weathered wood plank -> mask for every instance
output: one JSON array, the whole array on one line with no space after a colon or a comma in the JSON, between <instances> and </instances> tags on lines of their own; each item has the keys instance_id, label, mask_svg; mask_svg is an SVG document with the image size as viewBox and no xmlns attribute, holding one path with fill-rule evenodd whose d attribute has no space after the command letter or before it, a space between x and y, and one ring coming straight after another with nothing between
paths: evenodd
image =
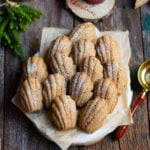
<instances>
[{"instance_id":1,"label":"weathered wood plank","mask_svg":"<svg viewBox=\"0 0 150 150\"><path fill-rule=\"evenodd\" d=\"M142 7L141 8L141 13L142 29L142 34L143 38L142 42L143 40L144 52L143 50L144 54L144 58L145 60L150 59L150 47L149 49L150 41L150 18L149 7L150 5L148 4L147 4ZM145 139L146 137L145 142L145 146L146 144L149 150L150 148L150 143L149 136L148 136L150 132L150 120L149 122L150 118L150 94L147 94L147 104L148 114L147 114L148 116L147 121L149 124L149 130L147 127L147 132L145 134L146 134ZM144 136L144 134L142 135Z\"/></svg>"},{"instance_id":2,"label":"weathered wood plank","mask_svg":"<svg viewBox=\"0 0 150 150\"><path fill-rule=\"evenodd\" d=\"M10 101L13 96L14 95L19 84L19 80L21 76L22 69L22 65L19 60L12 55L8 52L6 54L6 60L5 64L7 67L5 71L5 126L5 133L4 137L5 139L4 144L4 148L7 150L17 149L20 150L31 150L29 149L44 150L48 149L55 150L59 150L58 146L52 142L46 140L32 124L14 105L10 103ZM42 1L38 0L35 0L31 1L27 1L26 3L35 8L37 8L44 12L44 17L40 20L36 21L30 25L30 27L28 31L24 33L21 33L21 35L23 43L23 47L25 51L26 56L32 55L39 50L42 28L45 26L60 26L68 28L72 28L73 22L71 15L67 13L65 9L61 7L61 5L58 1L52 0L48 0ZM70 148L75 150L77 148ZM67 19L67 21L64 20Z\"/></svg>"},{"instance_id":3,"label":"weathered wood plank","mask_svg":"<svg viewBox=\"0 0 150 150\"><path fill-rule=\"evenodd\" d=\"M0 47L0 150L2 149L3 150L3 136L4 122L4 48Z\"/></svg>"},{"instance_id":4,"label":"weathered wood plank","mask_svg":"<svg viewBox=\"0 0 150 150\"><path fill-rule=\"evenodd\" d=\"M144 58L146 59L150 59L150 50L149 46L150 42L150 17L149 8L150 4L149 6L148 4L141 7L141 14L142 28L143 41L144 51Z\"/></svg>"},{"instance_id":5,"label":"weathered wood plank","mask_svg":"<svg viewBox=\"0 0 150 150\"><path fill-rule=\"evenodd\" d=\"M19 84L19 80L21 76L22 66L22 65L18 59L13 56L8 52L6 54L6 60L5 64L7 67L5 73L5 125L5 134L4 138L5 138L4 144L4 148L9 150L14 149L24 149L22 150L31 149L44 149L48 148L48 144L47 146L48 141L44 139L41 135L35 128L32 124L14 105L10 103L10 101L13 95L14 95ZM43 24L39 21L35 21L34 23L30 25L30 29L25 33L22 33L22 39L24 48L26 55L27 56L32 54L39 50L39 43L41 35L41 29ZM29 3L36 8L39 8L43 5L38 2L33 1ZM39 4L37 7L37 3Z\"/></svg>"},{"instance_id":6,"label":"weathered wood plank","mask_svg":"<svg viewBox=\"0 0 150 150\"><path fill-rule=\"evenodd\" d=\"M3 150L4 142L3 144L4 140L4 133L3 135L4 131L4 64L5 54L4 49L0 44L0 150ZM0 3L2 3L2 0L0 0Z\"/></svg>"},{"instance_id":7,"label":"weathered wood plank","mask_svg":"<svg viewBox=\"0 0 150 150\"><path fill-rule=\"evenodd\" d=\"M142 25L142 32L143 38L144 52L144 56L145 60L148 59L150 59L150 46L149 48L150 42L150 16L149 9L149 5L144 5L141 9L141 15L142 19L141 17ZM148 102L149 106L148 104L149 108L148 106L149 110L149 115L150 113L150 101L148 96ZM149 121L150 119L150 114L149 116Z\"/></svg>"},{"instance_id":8,"label":"weathered wood plank","mask_svg":"<svg viewBox=\"0 0 150 150\"><path fill-rule=\"evenodd\" d=\"M117 6L116 10L114 13L110 18L110 20L107 19L103 21L104 22L100 24L100 27L104 30L111 30L109 29L118 30L129 30L130 34L130 41L131 45L132 53L130 61L130 67L133 71L134 74L135 72L136 71L132 69L136 68L143 61L142 42L141 25L140 18L140 14L139 10L134 10L133 8L134 4L133 3L135 2L128 0L119 0ZM134 117L135 124L129 128L124 136L120 141L120 149L124 150L129 149L129 150L134 149L148 149L147 145L145 145L145 141L148 137L148 127L148 123L147 116L148 118L147 111L147 105L146 102L142 109L140 108L136 113ZM133 104L137 98L138 94L134 88ZM135 78L131 78L132 82L131 83L131 87L135 82ZM145 138L141 135L145 135ZM136 87L138 86L136 83Z\"/></svg>"},{"instance_id":9,"label":"weathered wood plank","mask_svg":"<svg viewBox=\"0 0 150 150\"><path fill-rule=\"evenodd\" d=\"M4 126L5 124L4 137L4 148L10 150L14 149L23 150L29 149L44 150L60 150L54 143L47 140L41 135L27 118L14 106L10 102L10 100L15 93L17 88L19 84L19 80L21 76L22 69L22 65L18 59L11 55L9 50L6 51L5 74L5 83L2 82L2 85L5 84L5 119ZM63 8L64 6L63 2L61 2L54 0L46 0L42 1L38 0L34 0L32 1L27 1L28 4L43 11L44 12L44 16L40 21L36 21L30 25L30 29L25 33L21 33L23 44L24 49L26 53L26 56L32 55L39 50L40 41L41 35L41 30L43 26L56 26L60 27L71 28L82 21L79 19L75 19L73 23L73 21L71 13ZM132 57L130 62L130 66L135 75L135 69L143 61L141 25L140 18L140 14L139 10L133 10L133 5L134 1L126 0L120 0L117 4L117 8L112 16L103 21L99 26L103 30L130 30L130 38L132 50ZM146 100L135 115L134 119L135 123L133 126L129 127L127 132L125 136L120 140L120 148L119 147L118 142L112 140L112 136L110 135L100 142L94 145L86 147L80 146L71 147L69 150L78 150L76 149L85 150L89 149L92 150L106 149L111 150L119 150L121 148L122 150L143 149L149 149L149 139L148 132L149 134L148 114L147 109L148 105L147 105ZM150 54L148 50L149 39L149 34L143 32L144 46L144 57L149 58ZM0 98L0 120L1 118L1 110L3 113L3 108L1 104L1 97L3 101L3 92ZM133 101L135 101L138 96L138 91L135 90ZM0 76L3 75L3 67L0 71ZM133 77L132 85L137 84ZM0 130L0 138L3 132ZM143 17L145 15L142 9ZM148 13L148 7L146 11ZM2 129L1 127L0 123L0 129ZM4 56L1 57L4 59ZM147 98L150 99L150 96ZM0 53L1 55L1 48ZM1 86L1 79L0 84ZM1 89L0 92L1 95Z\"/></svg>"},{"instance_id":10,"label":"weathered wood plank","mask_svg":"<svg viewBox=\"0 0 150 150\"><path fill-rule=\"evenodd\" d=\"M100 142L96 144L96 149L95 150L103 149L102 150L104 149L105 150L120 150L118 141L115 141L113 138L113 134L112 133L107 136Z\"/></svg>"}]
</instances>

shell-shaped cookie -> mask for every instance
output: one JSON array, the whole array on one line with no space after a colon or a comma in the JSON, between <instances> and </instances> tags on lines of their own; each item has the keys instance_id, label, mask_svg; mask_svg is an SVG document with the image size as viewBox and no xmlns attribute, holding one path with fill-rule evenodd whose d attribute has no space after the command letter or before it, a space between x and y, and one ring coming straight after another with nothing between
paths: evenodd
<instances>
[{"instance_id":1,"label":"shell-shaped cookie","mask_svg":"<svg viewBox=\"0 0 150 150\"><path fill-rule=\"evenodd\" d=\"M43 83L43 92L44 102L46 107L49 108L52 101L54 99L58 96L65 94L66 94L66 85L65 78L61 75L57 73L56 74L52 74L48 76L48 77Z\"/></svg>"},{"instance_id":2,"label":"shell-shaped cookie","mask_svg":"<svg viewBox=\"0 0 150 150\"><path fill-rule=\"evenodd\" d=\"M96 51L94 47L94 44L90 41L86 39L82 39L82 40L77 41L79 42L74 43L73 48L73 57L74 61L77 66L80 66L81 63L84 58L90 56L94 56L96 55Z\"/></svg>"},{"instance_id":3,"label":"shell-shaped cookie","mask_svg":"<svg viewBox=\"0 0 150 150\"><path fill-rule=\"evenodd\" d=\"M87 22L88 23L84 23L76 26L72 31L69 36L72 41L75 42L81 39L87 39L93 41L96 39L96 26L95 28L94 24Z\"/></svg>"},{"instance_id":4,"label":"shell-shaped cookie","mask_svg":"<svg viewBox=\"0 0 150 150\"><path fill-rule=\"evenodd\" d=\"M81 107L86 104L93 95L93 91L92 93L93 88L93 84L90 79L85 72L79 72L77 73L76 73L72 80L70 84L70 90L69 88L70 95L75 101L77 105L77 106Z\"/></svg>"},{"instance_id":5,"label":"shell-shaped cookie","mask_svg":"<svg viewBox=\"0 0 150 150\"><path fill-rule=\"evenodd\" d=\"M101 37L97 40L96 46L96 50L98 57L102 64L104 64L108 62L108 61L115 60L120 61L120 54L119 47L117 41L110 36L109 35L105 35Z\"/></svg>"},{"instance_id":6,"label":"shell-shaped cookie","mask_svg":"<svg viewBox=\"0 0 150 150\"><path fill-rule=\"evenodd\" d=\"M115 83L117 88L118 94L121 95L126 89L128 81L127 76L127 72L125 67L120 63L116 61L112 61L108 62L105 66L104 71L104 77L107 78L107 77L112 79Z\"/></svg>"},{"instance_id":7,"label":"shell-shaped cookie","mask_svg":"<svg viewBox=\"0 0 150 150\"><path fill-rule=\"evenodd\" d=\"M51 111L52 109L52 122L54 123L58 130L66 130L70 129L75 128L77 120L77 114L76 105L74 101L70 96L64 95L62 96L56 97L52 104Z\"/></svg>"},{"instance_id":8,"label":"shell-shaped cookie","mask_svg":"<svg viewBox=\"0 0 150 150\"><path fill-rule=\"evenodd\" d=\"M22 83L22 84L18 94L18 101L22 108L25 112L36 112L41 110L43 106L43 105L42 88L40 82L37 78L29 77Z\"/></svg>"},{"instance_id":9,"label":"shell-shaped cookie","mask_svg":"<svg viewBox=\"0 0 150 150\"><path fill-rule=\"evenodd\" d=\"M33 57L29 57L27 60L26 64L24 66L24 75L25 79L29 77L30 76L35 77L33 78L37 78L41 81L39 82L42 82L47 78L48 74L47 67L43 59L43 58L36 56L31 56Z\"/></svg>"},{"instance_id":10,"label":"shell-shaped cookie","mask_svg":"<svg viewBox=\"0 0 150 150\"><path fill-rule=\"evenodd\" d=\"M90 77L92 82L94 82L98 80L99 79L103 78L103 67L100 62L96 57L90 56L88 57L86 57L82 62L82 64L80 68L80 71L86 72L89 77Z\"/></svg>"},{"instance_id":11,"label":"shell-shaped cookie","mask_svg":"<svg viewBox=\"0 0 150 150\"><path fill-rule=\"evenodd\" d=\"M52 71L54 72L52 73L57 73L62 74L65 78L66 79L70 79L76 72L76 67L73 63L73 62L72 58L65 55L63 55L60 53L56 53L51 59L51 63L50 63Z\"/></svg>"},{"instance_id":12,"label":"shell-shaped cookie","mask_svg":"<svg viewBox=\"0 0 150 150\"><path fill-rule=\"evenodd\" d=\"M49 49L48 56L49 54L49 58L55 54L57 52L64 54L68 56L70 54L72 46L72 41L66 36L58 36L52 43Z\"/></svg>"},{"instance_id":13,"label":"shell-shaped cookie","mask_svg":"<svg viewBox=\"0 0 150 150\"><path fill-rule=\"evenodd\" d=\"M114 109L118 101L118 95L116 86L114 82L109 78L104 78L106 79L102 79L98 80L96 84L95 83L94 92L94 96L96 97L98 96L106 100L107 103L109 108L109 113L111 113Z\"/></svg>"},{"instance_id":14,"label":"shell-shaped cookie","mask_svg":"<svg viewBox=\"0 0 150 150\"><path fill-rule=\"evenodd\" d=\"M82 108L79 114L78 123L79 127L80 127L85 131L89 133L92 133L99 129L103 124L108 114L108 108L107 104L105 100L100 98L101 97L96 97L96 98L89 101L86 106Z\"/></svg>"}]
</instances>

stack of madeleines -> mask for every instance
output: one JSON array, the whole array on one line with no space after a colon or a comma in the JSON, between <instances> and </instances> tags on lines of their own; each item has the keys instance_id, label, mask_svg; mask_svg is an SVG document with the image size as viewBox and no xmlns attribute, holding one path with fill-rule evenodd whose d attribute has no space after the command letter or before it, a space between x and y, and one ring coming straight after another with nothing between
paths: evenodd
<instances>
[{"instance_id":1,"label":"stack of madeleines","mask_svg":"<svg viewBox=\"0 0 150 150\"><path fill-rule=\"evenodd\" d=\"M127 74L125 68L121 62L121 58L117 41L107 34L97 39L96 34L96 27L91 23L84 23L77 26L67 35L59 36L53 41L51 43L46 54L46 60L38 56L29 57L24 66L23 82L22 83L18 93L18 102L23 110L29 113L41 111L44 108L50 111L51 116L50 116L52 124L59 130L65 130L72 129L78 126L81 129L89 133L93 133L102 126L107 116L112 113L118 101L118 96L125 92L127 85ZM52 75L48 73L52 71Z\"/></svg>"}]
</instances>

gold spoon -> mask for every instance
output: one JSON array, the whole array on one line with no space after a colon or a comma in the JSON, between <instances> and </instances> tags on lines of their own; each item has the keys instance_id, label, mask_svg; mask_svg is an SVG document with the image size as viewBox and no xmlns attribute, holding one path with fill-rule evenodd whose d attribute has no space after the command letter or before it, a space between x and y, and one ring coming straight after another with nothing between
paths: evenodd
<instances>
[{"instance_id":1,"label":"gold spoon","mask_svg":"<svg viewBox=\"0 0 150 150\"><path fill-rule=\"evenodd\" d=\"M150 92L150 59L149 59L145 61L144 61L140 66L138 70L138 80L140 84L143 88L143 92L142 92L134 105L131 109L131 112L132 116L133 116L137 109L144 100L146 96L146 94L149 90ZM118 127L116 131L115 138L118 140L123 136L128 126L126 125Z\"/></svg>"}]
</instances>

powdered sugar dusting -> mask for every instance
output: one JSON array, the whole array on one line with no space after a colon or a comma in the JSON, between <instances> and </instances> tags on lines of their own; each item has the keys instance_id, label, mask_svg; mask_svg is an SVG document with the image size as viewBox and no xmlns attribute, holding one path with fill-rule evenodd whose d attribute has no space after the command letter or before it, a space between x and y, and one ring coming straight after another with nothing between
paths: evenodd
<instances>
[{"instance_id":1,"label":"powdered sugar dusting","mask_svg":"<svg viewBox=\"0 0 150 150\"><path fill-rule=\"evenodd\" d=\"M72 130L66 131L62 131L62 132L55 130L50 122L47 118L47 113L45 112L31 114L23 112L25 113L25 114L34 124L43 135L50 140L54 141L56 143L64 150L66 150L71 144L76 145L88 145L100 140L104 138L104 136L105 136L111 132L117 127L121 125L128 125L132 123L132 118L130 114L130 110L129 106L131 102L132 96L132 92L130 88L130 84L131 83L129 82L126 92L120 97L119 98L118 103L113 113L108 116L105 123L102 128L92 134L87 134L76 128ZM109 31L105 32L99 32L99 35L108 34L113 36L118 42L120 46L121 53L123 57L123 64L125 64L128 69L128 75L129 81L130 81L130 77L128 63L130 56L130 50L128 32L117 31L113 32L107 32ZM54 40L55 37L60 35L63 34L67 34L68 30L64 29L52 28L44 28L42 36L40 52L40 54L44 55L45 51L45 50L49 44L51 39ZM16 96L12 101L19 109L21 109L17 104L16 100Z\"/></svg>"},{"instance_id":2,"label":"powdered sugar dusting","mask_svg":"<svg viewBox=\"0 0 150 150\"><path fill-rule=\"evenodd\" d=\"M84 29L85 28L81 28L77 29L76 33L75 31L71 38L72 41L73 39L73 41L79 38L79 36L83 33Z\"/></svg>"},{"instance_id":3,"label":"powdered sugar dusting","mask_svg":"<svg viewBox=\"0 0 150 150\"><path fill-rule=\"evenodd\" d=\"M105 53L106 49L105 51L105 47L104 43L101 43L100 46L100 51L103 53Z\"/></svg>"},{"instance_id":4,"label":"powdered sugar dusting","mask_svg":"<svg viewBox=\"0 0 150 150\"><path fill-rule=\"evenodd\" d=\"M31 64L27 67L27 70L28 74L31 74L38 71L38 65L32 64Z\"/></svg>"}]
</instances>

